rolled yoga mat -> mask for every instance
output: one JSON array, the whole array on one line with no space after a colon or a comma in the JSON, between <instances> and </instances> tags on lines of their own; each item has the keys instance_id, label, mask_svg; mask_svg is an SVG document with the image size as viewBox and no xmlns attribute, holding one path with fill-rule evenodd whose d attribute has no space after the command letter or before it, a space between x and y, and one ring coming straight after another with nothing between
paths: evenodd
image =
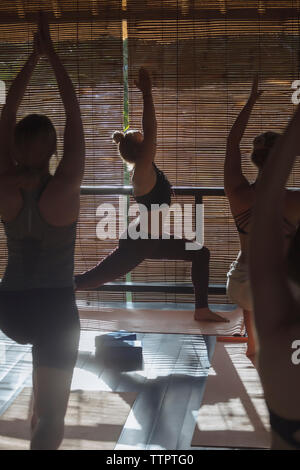
<instances>
[{"instance_id":1,"label":"rolled yoga mat","mask_svg":"<svg viewBox=\"0 0 300 470\"><path fill-rule=\"evenodd\" d=\"M231 336L244 334L244 322L241 310L225 311L220 314L230 320L230 323L220 322L198 321L194 320L194 312L190 310L149 309L96 307L96 306L87 307L79 306L79 312L83 329L98 329L104 331L119 331L123 330L131 332L152 333L181 334L196 334L218 336Z\"/></svg>"}]
</instances>

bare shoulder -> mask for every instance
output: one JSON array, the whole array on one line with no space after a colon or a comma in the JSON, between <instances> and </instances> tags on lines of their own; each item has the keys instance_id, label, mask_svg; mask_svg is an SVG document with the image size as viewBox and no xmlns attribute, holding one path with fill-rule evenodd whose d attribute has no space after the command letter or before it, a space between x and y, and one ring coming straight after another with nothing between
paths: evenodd
<instances>
[{"instance_id":1,"label":"bare shoulder","mask_svg":"<svg viewBox=\"0 0 300 470\"><path fill-rule=\"evenodd\" d=\"M154 167L153 162L146 159L141 159L136 162L132 176L132 180L134 183L138 183L140 181L146 181L150 179L156 175Z\"/></svg>"},{"instance_id":2,"label":"bare shoulder","mask_svg":"<svg viewBox=\"0 0 300 470\"><path fill-rule=\"evenodd\" d=\"M134 191L136 195L145 194L152 189L155 184L156 180L156 173L152 161L148 161L146 158L137 162L135 166L132 178L132 182L134 187Z\"/></svg>"},{"instance_id":3,"label":"bare shoulder","mask_svg":"<svg viewBox=\"0 0 300 470\"><path fill-rule=\"evenodd\" d=\"M11 172L0 175L0 213L1 217L5 220L10 220L14 218L17 214L22 206L23 200L20 192L18 186L18 176L15 172Z\"/></svg>"},{"instance_id":4,"label":"bare shoulder","mask_svg":"<svg viewBox=\"0 0 300 470\"><path fill-rule=\"evenodd\" d=\"M80 201L80 187L66 181L65 178L59 178L53 177L47 185L40 199L39 204L40 212L48 223L53 225L62 226L68 225L76 221L79 215Z\"/></svg>"},{"instance_id":5,"label":"bare shoulder","mask_svg":"<svg viewBox=\"0 0 300 470\"><path fill-rule=\"evenodd\" d=\"M241 185L237 186L234 190L230 191L226 191L226 195L229 201L230 206L233 217L253 206L255 199L255 193L254 189L246 179Z\"/></svg>"}]
</instances>

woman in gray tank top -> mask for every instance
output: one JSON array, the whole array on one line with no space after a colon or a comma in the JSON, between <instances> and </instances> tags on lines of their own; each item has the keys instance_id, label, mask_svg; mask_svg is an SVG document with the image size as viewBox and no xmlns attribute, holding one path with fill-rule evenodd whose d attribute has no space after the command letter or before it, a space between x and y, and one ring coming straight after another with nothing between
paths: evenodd
<instances>
[{"instance_id":1,"label":"woman in gray tank top","mask_svg":"<svg viewBox=\"0 0 300 470\"><path fill-rule=\"evenodd\" d=\"M79 106L72 83L54 49L45 17L41 14L39 20L39 29L34 38L34 50L11 86L2 111L0 123L0 212L7 239L8 261L0 287L0 328L7 336L21 344L32 344L34 405L31 423L31 449L57 449L62 442L64 430L64 417L66 412L74 366L76 362L80 330L79 318L74 295L73 278L74 247L76 234L76 224L79 212L80 187L84 170L84 135ZM35 66L42 54L47 57L55 74L66 115L64 139L64 154L53 177L49 172L49 160L56 150L56 132L49 118L43 115L31 114L16 124L17 111Z\"/></svg>"}]
</instances>

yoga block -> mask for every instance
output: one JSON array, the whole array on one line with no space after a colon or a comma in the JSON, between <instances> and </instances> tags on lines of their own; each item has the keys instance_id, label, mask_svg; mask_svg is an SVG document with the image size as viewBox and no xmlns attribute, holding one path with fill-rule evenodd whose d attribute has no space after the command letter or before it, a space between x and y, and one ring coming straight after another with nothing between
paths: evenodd
<instances>
[{"instance_id":1,"label":"yoga block","mask_svg":"<svg viewBox=\"0 0 300 470\"><path fill-rule=\"evenodd\" d=\"M104 336L106 336L109 338L113 338L118 340L135 341L136 339L136 334L123 331L119 331L121 332L114 332L108 333Z\"/></svg>"},{"instance_id":2,"label":"yoga block","mask_svg":"<svg viewBox=\"0 0 300 470\"><path fill-rule=\"evenodd\" d=\"M135 341L136 339L136 334L134 333L113 332L95 337L95 345L96 349L100 347L105 343L106 344L110 344L119 343L125 340L126 341Z\"/></svg>"},{"instance_id":3,"label":"yoga block","mask_svg":"<svg viewBox=\"0 0 300 470\"><path fill-rule=\"evenodd\" d=\"M143 369L143 359L141 341L120 341L112 343L108 341L104 341L101 346L96 349L96 355L101 361L105 367L121 370L125 371Z\"/></svg>"}]
</instances>

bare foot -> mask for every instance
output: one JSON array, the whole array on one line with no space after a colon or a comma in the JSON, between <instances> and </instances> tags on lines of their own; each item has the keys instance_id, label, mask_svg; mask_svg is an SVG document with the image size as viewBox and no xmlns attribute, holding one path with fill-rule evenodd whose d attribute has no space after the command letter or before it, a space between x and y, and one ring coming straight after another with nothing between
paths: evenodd
<instances>
[{"instance_id":1,"label":"bare foot","mask_svg":"<svg viewBox=\"0 0 300 470\"><path fill-rule=\"evenodd\" d=\"M220 322L230 322L230 320L226 318L225 318L218 313L211 311L208 307L206 308L199 308L195 309L194 319L197 321L201 321Z\"/></svg>"}]
</instances>

